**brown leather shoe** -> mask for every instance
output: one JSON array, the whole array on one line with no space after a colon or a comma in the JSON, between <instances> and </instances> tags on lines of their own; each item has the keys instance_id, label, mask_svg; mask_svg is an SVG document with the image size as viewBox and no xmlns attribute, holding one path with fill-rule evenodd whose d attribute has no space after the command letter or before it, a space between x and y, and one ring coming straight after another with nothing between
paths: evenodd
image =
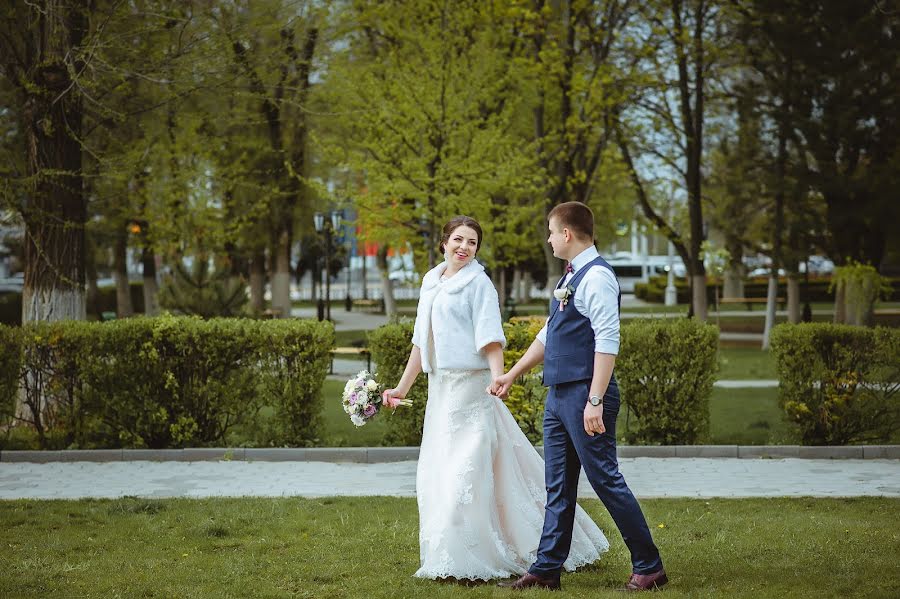
<instances>
[{"instance_id":1,"label":"brown leather shoe","mask_svg":"<svg viewBox=\"0 0 900 599\"><path fill-rule=\"evenodd\" d=\"M561 586L559 578L553 579L539 577L529 573L527 573L515 581L509 582L503 582L498 584L498 586L517 590L521 590L533 587L544 588L550 590L560 590Z\"/></svg>"},{"instance_id":2,"label":"brown leather shoe","mask_svg":"<svg viewBox=\"0 0 900 599\"><path fill-rule=\"evenodd\" d=\"M632 574L631 577L623 590L628 591L642 591L655 590L660 588L668 582L664 569L658 571L650 574Z\"/></svg>"}]
</instances>

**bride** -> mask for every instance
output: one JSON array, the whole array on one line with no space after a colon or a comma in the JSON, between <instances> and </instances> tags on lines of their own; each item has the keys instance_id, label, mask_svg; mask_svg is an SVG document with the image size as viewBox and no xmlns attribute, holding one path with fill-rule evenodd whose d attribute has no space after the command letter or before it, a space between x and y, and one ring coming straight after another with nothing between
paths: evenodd
<instances>
[{"instance_id":1,"label":"bride","mask_svg":"<svg viewBox=\"0 0 900 599\"><path fill-rule=\"evenodd\" d=\"M414 576L432 579L445 578L486 580L524 574L534 560L543 527L545 498L543 461L500 398L486 392L494 377L503 373L503 349L505 345L496 290L475 257L482 243L482 229L475 219L457 215L443 227L441 247L446 260L427 273L423 280L409 359L397 388L385 390L385 402L390 406L406 396L420 371L428 373L428 395L416 482L419 517L420 567ZM609 548L605 536L580 506L576 508L575 525L566 570L596 561Z\"/></svg>"}]
</instances>

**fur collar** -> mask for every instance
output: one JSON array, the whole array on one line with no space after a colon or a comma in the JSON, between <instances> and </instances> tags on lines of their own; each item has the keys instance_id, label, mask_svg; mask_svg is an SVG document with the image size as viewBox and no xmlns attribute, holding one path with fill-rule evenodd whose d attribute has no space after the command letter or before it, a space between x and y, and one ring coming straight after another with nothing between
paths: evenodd
<instances>
[{"instance_id":1,"label":"fur collar","mask_svg":"<svg viewBox=\"0 0 900 599\"><path fill-rule=\"evenodd\" d=\"M441 276L448 266L446 260L436 266L424 275L421 291L425 293L431 292L439 286L447 293L458 293L469 283L486 270L477 260L473 259L471 262L461 269L453 276L441 284Z\"/></svg>"}]
</instances>

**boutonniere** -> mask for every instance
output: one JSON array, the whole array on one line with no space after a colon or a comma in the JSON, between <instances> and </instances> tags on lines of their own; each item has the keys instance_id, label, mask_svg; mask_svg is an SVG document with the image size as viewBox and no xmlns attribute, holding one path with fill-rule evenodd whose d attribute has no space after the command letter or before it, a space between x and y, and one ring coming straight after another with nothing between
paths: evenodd
<instances>
[{"instance_id":1,"label":"boutonniere","mask_svg":"<svg viewBox=\"0 0 900 599\"><path fill-rule=\"evenodd\" d=\"M554 290L554 296L559 302L559 311L563 311L569 300L569 299L574 292L574 288L570 285L563 288L559 288Z\"/></svg>"}]
</instances>

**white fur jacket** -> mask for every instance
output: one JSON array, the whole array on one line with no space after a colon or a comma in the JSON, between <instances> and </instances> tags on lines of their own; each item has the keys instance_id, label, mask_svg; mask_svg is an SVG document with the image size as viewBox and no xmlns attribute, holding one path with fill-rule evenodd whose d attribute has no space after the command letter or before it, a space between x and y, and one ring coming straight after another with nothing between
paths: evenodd
<instances>
[{"instance_id":1,"label":"white fur jacket","mask_svg":"<svg viewBox=\"0 0 900 599\"><path fill-rule=\"evenodd\" d=\"M436 369L462 369L467 370L488 369L489 365L483 350L489 343L498 342L505 348L506 342L502 327L498 295L491 281L481 264L474 260L444 282L440 278L447 266L445 261L431 270L423 277L412 342L421 349L423 372L430 373ZM429 329L433 331L433 351L436 364L432 364Z\"/></svg>"}]
</instances>

